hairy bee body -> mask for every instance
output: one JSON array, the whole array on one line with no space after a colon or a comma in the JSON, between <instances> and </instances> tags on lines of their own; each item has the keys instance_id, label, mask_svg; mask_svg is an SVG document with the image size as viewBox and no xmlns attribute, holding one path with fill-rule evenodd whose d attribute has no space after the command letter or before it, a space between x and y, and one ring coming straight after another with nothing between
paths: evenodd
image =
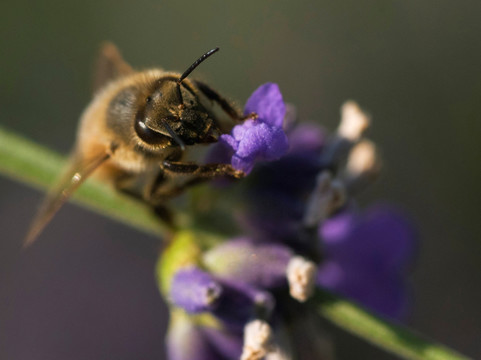
<instances>
[{"instance_id":1,"label":"hairy bee body","mask_svg":"<svg viewBox=\"0 0 481 360\"><path fill-rule=\"evenodd\" d=\"M150 88L152 83L163 77L166 73L158 69L154 69L131 74L112 81L104 88L98 91L90 105L86 109L81 117L77 134L77 141L75 150L83 159L95 158L99 152L110 152L110 157L93 175L107 181L113 181L120 173L127 173L136 174L156 170L160 170L159 165L161 161L178 152L178 148L165 146L149 146L145 144L135 135L134 124L135 111L140 98L145 99L148 95L146 90Z\"/></svg>"},{"instance_id":2,"label":"hairy bee body","mask_svg":"<svg viewBox=\"0 0 481 360\"><path fill-rule=\"evenodd\" d=\"M188 75L203 61L219 49L214 49L203 55L182 74L155 69L136 72L126 63L112 44L105 44L101 51L98 66L95 96L81 116L76 141L69 164L57 185L51 190L43 204L26 238L26 245L31 243L58 210L85 179L93 174L117 188L140 198L155 207L160 206L170 197L180 194L184 189L205 179L226 175L238 178L245 175L226 164L209 164L203 165L182 161L187 148L192 149L201 144L207 144L217 141L218 136L231 129L234 123L243 119L237 110L217 92L203 82L187 79ZM224 111L220 117L213 109L214 102Z\"/></svg>"}]
</instances>

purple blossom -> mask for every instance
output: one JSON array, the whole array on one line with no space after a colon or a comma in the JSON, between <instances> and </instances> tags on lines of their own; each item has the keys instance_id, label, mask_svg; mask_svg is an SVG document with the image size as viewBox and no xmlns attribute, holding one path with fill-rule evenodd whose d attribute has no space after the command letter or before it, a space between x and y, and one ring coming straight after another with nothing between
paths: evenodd
<instances>
[{"instance_id":1,"label":"purple blossom","mask_svg":"<svg viewBox=\"0 0 481 360\"><path fill-rule=\"evenodd\" d=\"M296 323L295 307L290 308L294 300L304 302L310 295L315 284L355 300L381 314L398 318L402 315L406 305L405 270L413 251L415 237L410 223L397 211L390 207L380 206L364 212L356 211L352 194L368 184L373 178L367 175L369 161L364 162L357 172L349 172L346 165L358 141L363 140L361 128L353 139L338 135L327 137L324 130L313 124L298 125L291 107L288 115L277 84L265 84L256 90L246 103L245 114L255 112L259 117L234 127L230 135L222 136L212 159L230 161L235 168L252 174L240 183L240 202L231 206L236 209L237 221L244 235L213 245L210 241L195 261L204 269L179 270L174 276L170 294L173 304L190 313L200 313L214 318L215 327L192 322L182 334L213 359L238 358L241 351L242 332L245 325L255 319L274 327L283 322L290 328ZM292 349L299 359L311 350ZM301 344L306 339L292 337L293 344ZM183 343L172 335L172 342ZM258 160L271 160L255 165ZM171 357L175 360L188 357Z\"/></svg>"},{"instance_id":2,"label":"purple blossom","mask_svg":"<svg viewBox=\"0 0 481 360\"><path fill-rule=\"evenodd\" d=\"M323 242L325 259L320 268L318 275L318 283L323 286L359 302L380 313L395 318L399 318L404 314L406 305L405 279L405 270L413 252L415 235L405 216L391 207L379 206L370 209L363 214L356 213L352 211L345 211L326 221L320 228L320 234Z\"/></svg>"},{"instance_id":3,"label":"purple blossom","mask_svg":"<svg viewBox=\"0 0 481 360\"><path fill-rule=\"evenodd\" d=\"M318 279L319 284L359 302L382 314L399 318L403 313L406 301L406 295L403 268L412 255L415 237L411 226L399 212L387 207L379 207L362 214L345 210L325 222L318 230L321 238L322 258ZM287 134L291 148L286 155L279 160L258 166L249 178L250 182L246 190L244 201L247 205L238 218L241 225L258 240L283 243L298 251L306 251L302 242L302 221L306 207L306 198L313 188L316 175L325 169L332 169L332 164L322 162L322 153L330 150L323 131L318 127L311 125L291 126ZM244 279L250 278L246 274Z\"/></svg>"},{"instance_id":4,"label":"purple blossom","mask_svg":"<svg viewBox=\"0 0 481 360\"><path fill-rule=\"evenodd\" d=\"M257 167L250 177L250 183L246 190L244 202L245 210L239 215L238 219L242 226L252 233L256 238L269 239L290 244L297 242L299 231L299 225L305 209L305 198L314 186L316 176L324 167L320 160L322 151L326 141L326 135L320 127L313 124L303 124L298 126L291 127L287 134L290 146L289 150L285 156L278 160L265 165Z\"/></svg>"},{"instance_id":5,"label":"purple blossom","mask_svg":"<svg viewBox=\"0 0 481 360\"><path fill-rule=\"evenodd\" d=\"M271 294L244 281L236 281L236 279L228 276L222 277L214 276L195 267L192 266L187 268L182 268L174 274L170 290L170 298L173 304L191 314L195 314L205 312L209 312L215 315L230 328L237 329L242 329L243 325L252 317L254 316L256 311L261 308L267 313L271 312L274 305L274 301Z\"/></svg>"},{"instance_id":6,"label":"purple blossom","mask_svg":"<svg viewBox=\"0 0 481 360\"><path fill-rule=\"evenodd\" d=\"M268 83L259 87L249 98L245 107L245 114L257 113L257 119L250 119L241 124L234 127L230 135L225 134L220 137L220 143L230 150L232 153L231 163L233 167L246 173L250 173L256 161L261 160L274 160L279 158L285 154L288 148L287 138L282 128L283 121L285 113L285 105L283 101L282 95L277 85L273 83Z\"/></svg>"},{"instance_id":7,"label":"purple blossom","mask_svg":"<svg viewBox=\"0 0 481 360\"><path fill-rule=\"evenodd\" d=\"M195 267L191 267L178 270L172 280L170 295L172 301L175 305L180 307L189 313L197 313L214 309L222 292L222 287L210 274L202 271Z\"/></svg>"}]
</instances>

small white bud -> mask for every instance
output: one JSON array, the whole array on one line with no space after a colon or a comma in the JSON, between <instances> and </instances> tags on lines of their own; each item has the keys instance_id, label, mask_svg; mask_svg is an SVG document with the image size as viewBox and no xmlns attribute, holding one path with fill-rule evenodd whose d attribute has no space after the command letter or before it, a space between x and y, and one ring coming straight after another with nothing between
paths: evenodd
<instances>
[{"instance_id":1,"label":"small white bud","mask_svg":"<svg viewBox=\"0 0 481 360\"><path fill-rule=\"evenodd\" d=\"M294 256L289 262L286 271L287 278L289 285L290 295L297 300L304 303L312 294L314 289L317 272L317 268L316 264L300 256Z\"/></svg>"},{"instance_id":2,"label":"small white bud","mask_svg":"<svg viewBox=\"0 0 481 360\"><path fill-rule=\"evenodd\" d=\"M265 357L267 353L271 350L271 344L272 330L269 324L262 320L257 319L247 323L244 329L244 342L241 360L259 360Z\"/></svg>"},{"instance_id":3,"label":"small white bud","mask_svg":"<svg viewBox=\"0 0 481 360\"><path fill-rule=\"evenodd\" d=\"M368 115L364 112L361 109L356 102L352 101L346 101L341 108L341 121L339 126L337 132L339 136L353 142L357 141L370 124L370 119Z\"/></svg>"},{"instance_id":4,"label":"small white bud","mask_svg":"<svg viewBox=\"0 0 481 360\"><path fill-rule=\"evenodd\" d=\"M356 177L361 175L366 174L372 173L373 174L377 173L380 167L380 160L377 154L376 146L372 142L367 140L363 140L354 146L349 155L348 160L346 167L346 171L350 177Z\"/></svg>"}]
</instances>

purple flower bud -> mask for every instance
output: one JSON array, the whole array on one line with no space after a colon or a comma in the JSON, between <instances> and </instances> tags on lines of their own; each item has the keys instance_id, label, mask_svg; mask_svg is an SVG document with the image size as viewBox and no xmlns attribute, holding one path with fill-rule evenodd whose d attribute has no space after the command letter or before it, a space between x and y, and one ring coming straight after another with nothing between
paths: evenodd
<instances>
[{"instance_id":1,"label":"purple flower bud","mask_svg":"<svg viewBox=\"0 0 481 360\"><path fill-rule=\"evenodd\" d=\"M220 284L213 279L211 275L195 267L190 267L179 270L173 277L170 292L170 296L173 304L184 309L187 313L197 313L205 311L210 311L215 307L222 292L222 288Z\"/></svg>"},{"instance_id":2,"label":"purple flower bud","mask_svg":"<svg viewBox=\"0 0 481 360\"><path fill-rule=\"evenodd\" d=\"M205 266L214 274L224 279L245 282L255 286L270 288L278 286L286 285L286 267L293 254L292 250L285 245L269 243L256 243L248 238L238 238L223 243L211 249L205 253L203 258Z\"/></svg>"},{"instance_id":3,"label":"purple flower bud","mask_svg":"<svg viewBox=\"0 0 481 360\"><path fill-rule=\"evenodd\" d=\"M285 113L285 106L279 89L277 84L268 83L259 87L251 96L248 100L245 109L245 115L254 112L259 116L254 120L248 120L243 123L234 127L230 135L225 134L220 137L220 142L228 147L233 153L231 161L232 166L237 169L249 173L257 160L271 160L278 159L286 153L288 148L287 138L282 128L282 124Z\"/></svg>"}]
</instances>

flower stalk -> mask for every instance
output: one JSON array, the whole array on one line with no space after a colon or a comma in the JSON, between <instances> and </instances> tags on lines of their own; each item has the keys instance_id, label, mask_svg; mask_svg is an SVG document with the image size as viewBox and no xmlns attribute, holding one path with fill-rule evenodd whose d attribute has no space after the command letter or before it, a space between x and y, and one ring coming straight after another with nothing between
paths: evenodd
<instances>
[{"instance_id":1,"label":"flower stalk","mask_svg":"<svg viewBox=\"0 0 481 360\"><path fill-rule=\"evenodd\" d=\"M407 327L387 321L379 317L362 308L362 307L324 290L317 290L312 301L316 303L318 315L319 314L340 328L357 336L364 339L374 345L384 349L405 359L428 360L466 360L469 358L445 346L438 344L427 339Z\"/></svg>"},{"instance_id":2,"label":"flower stalk","mask_svg":"<svg viewBox=\"0 0 481 360\"><path fill-rule=\"evenodd\" d=\"M327 291L318 289L310 302L314 304L318 313L342 328L372 343L404 358L419 359L465 359L467 358L441 345L436 344L424 339L410 330L371 314L362 308L350 302ZM4 129L0 128L0 172L37 188L45 189L51 184L64 165L65 160L59 155ZM74 201L100 213L149 233L159 234L163 236L170 236L171 230L161 224L148 207L93 180L89 180L73 197ZM211 336L216 328L208 327L203 336ZM197 331L189 325L185 325L182 331ZM183 228L188 229L190 221L184 217ZM229 342L224 340L223 345Z\"/></svg>"}]
</instances>

